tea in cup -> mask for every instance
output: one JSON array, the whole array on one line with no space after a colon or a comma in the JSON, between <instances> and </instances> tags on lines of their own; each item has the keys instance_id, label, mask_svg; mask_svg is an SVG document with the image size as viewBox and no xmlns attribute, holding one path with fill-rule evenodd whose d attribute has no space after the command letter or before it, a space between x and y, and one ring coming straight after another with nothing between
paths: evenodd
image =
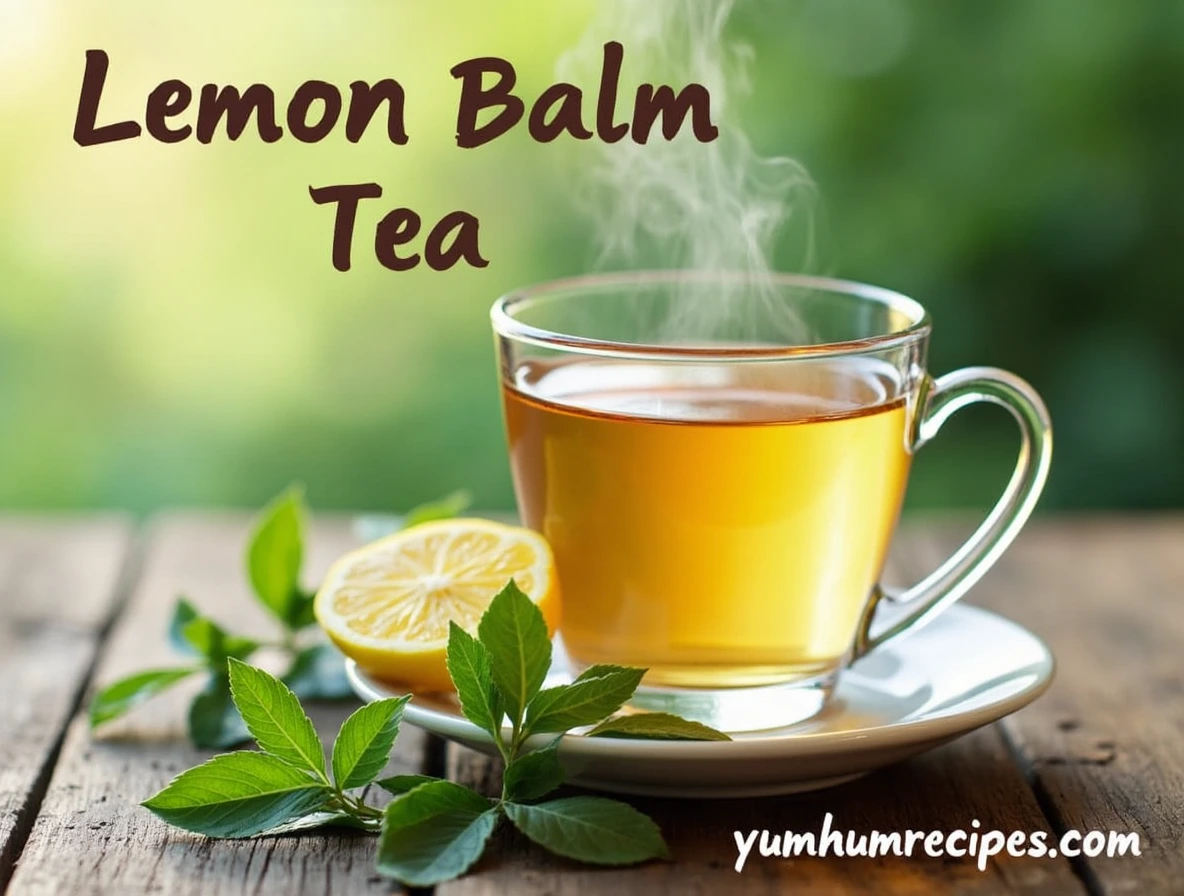
<instances>
[{"instance_id":1,"label":"tea in cup","mask_svg":"<svg viewBox=\"0 0 1184 896\"><path fill-rule=\"evenodd\" d=\"M519 511L525 524L543 534L553 547L564 601L561 635L575 666L607 663L647 668L635 705L672 711L733 731L782 726L820 711L843 668L882 642L922 623L958 598L985 572L1027 519L1047 476L1052 434L1044 404L1026 382L1001 370L973 368L932 380L924 369L930 321L919 303L888 290L828 279L783 274L749 288L745 275L659 272L592 277L533 288L504 298L494 306L509 452ZM988 520L950 560L919 585L896 597L898 617L883 624L876 612L884 597L880 580L903 502L912 456L952 411L976 400L1008 406L1019 423L1024 442L1015 474ZM713 291L728 295L727 315L690 313L689 305L709 302Z\"/></svg>"}]
</instances>

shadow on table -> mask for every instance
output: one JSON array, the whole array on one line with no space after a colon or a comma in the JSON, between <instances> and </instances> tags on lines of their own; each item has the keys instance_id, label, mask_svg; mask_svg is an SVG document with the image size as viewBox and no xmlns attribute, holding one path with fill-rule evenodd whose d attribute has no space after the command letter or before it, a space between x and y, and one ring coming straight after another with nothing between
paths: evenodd
<instances>
[{"instance_id":1,"label":"shadow on table","mask_svg":"<svg viewBox=\"0 0 1184 896\"><path fill-rule=\"evenodd\" d=\"M973 857L928 857L918 842L912 856L836 856L833 845L826 856L761 856L760 831L768 830L770 837L813 833L816 844L829 813L831 830L841 833L844 853L864 835L909 831L1030 832L1047 830L1047 824L1028 786L993 726L924 755L848 783L822 791L778 797L718 800L684 800L636 797L628 801L657 821L674 854L674 863L653 863L634 869L596 869L551 856L508 829L501 829L485 858L457 889L492 891L514 886L516 892L604 891L619 895L667 890L674 892L914 893L933 892L1081 892L1064 860L995 857L980 872ZM454 762L470 782L490 781L489 761L467 751ZM737 832L746 839L754 829L759 833L741 872L737 872Z\"/></svg>"}]
</instances>

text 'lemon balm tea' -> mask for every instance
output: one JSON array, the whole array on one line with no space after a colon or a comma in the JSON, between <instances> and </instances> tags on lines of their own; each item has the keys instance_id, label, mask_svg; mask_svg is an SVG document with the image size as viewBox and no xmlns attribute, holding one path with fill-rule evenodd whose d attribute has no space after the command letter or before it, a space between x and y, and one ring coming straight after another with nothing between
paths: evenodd
<instances>
[{"instance_id":1,"label":"text 'lemon balm tea'","mask_svg":"<svg viewBox=\"0 0 1184 896\"><path fill-rule=\"evenodd\" d=\"M853 633L881 572L903 497L911 458L907 448L908 409L889 369L854 360L750 365L574 360L548 365L535 361L521 365L503 391L518 503L526 524L543 533L554 549L565 600L561 630L569 652L578 663L613 663L648 667L648 685L730 687L806 679L835 671L849 650Z\"/></svg>"}]
</instances>

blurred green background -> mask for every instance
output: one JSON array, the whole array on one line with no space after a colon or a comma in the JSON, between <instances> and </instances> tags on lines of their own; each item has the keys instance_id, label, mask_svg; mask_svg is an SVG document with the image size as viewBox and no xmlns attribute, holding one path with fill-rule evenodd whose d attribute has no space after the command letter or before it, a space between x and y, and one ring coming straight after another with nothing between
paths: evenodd
<instances>
[{"instance_id":1,"label":"blurred green background","mask_svg":"<svg viewBox=\"0 0 1184 896\"><path fill-rule=\"evenodd\" d=\"M536 97L588 23L593 2L413 2L152 4L144 0L0 0L0 505L7 508L259 504L292 480L303 481L314 508L397 509L465 485L481 507L509 507L511 498L486 310L496 296L518 285L586 271L597 256L593 227L572 201L570 140L539 147L519 128L482 149L459 151L453 141L457 86L447 70L472 55L500 55L517 65L522 96ZM756 52L740 118L761 152L796 157L819 185L817 272L871 281L915 295L934 315L933 371L982 362L1011 368L1032 381L1051 404L1058 439L1045 509L1184 505L1183 302L1178 294L1184 260L1184 3L1065 0L930 3L919 0L740 0L728 31ZM283 98L303 80L399 79L407 90L408 146L391 146L377 126L355 147L338 130L321 144L190 141L166 147L147 138L83 149L70 140L86 48L112 57L101 117L140 117L147 92L165 78L239 85L264 80ZM1015 430L1001 411L978 408L957 416L918 460L910 493L911 507L982 506L996 495L1014 458ZM375 262L367 241L381 212L406 204L431 221L459 207L480 217L485 270L388 272ZM329 265L332 212L311 203L307 186L373 180L384 186L383 200L362 206L352 272L340 274ZM790 233L778 251L779 266L794 267L801 250Z\"/></svg>"}]
</instances>

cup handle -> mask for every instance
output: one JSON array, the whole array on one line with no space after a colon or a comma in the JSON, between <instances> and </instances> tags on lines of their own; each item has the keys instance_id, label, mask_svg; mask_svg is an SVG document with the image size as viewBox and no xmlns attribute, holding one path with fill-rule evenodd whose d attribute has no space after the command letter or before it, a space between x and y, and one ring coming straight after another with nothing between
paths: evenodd
<instances>
[{"instance_id":1,"label":"cup handle","mask_svg":"<svg viewBox=\"0 0 1184 896\"><path fill-rule=\"evenodd\" d=\"M1034 389L1020 377L997 368L973 367L954 371L933 381L927 377L922 386L912 436L913 452L929 442L953 413L974 402L989 402L1006 407L1017 421L1022 436L1016 467L999 501L971 537L936 570L919 583L901 593L890 595L877 586L866 608L852 648L852 662L903 633L925 625L961 597L983 576L1017 535L1031 513L1047 479L1051 456L1052 438L1051 422L1046 406ZM899 613L878 613L884 601L901 606ZM880 614L889 616L873 634L873 623Z\"/></svg>"}]
</instances>

